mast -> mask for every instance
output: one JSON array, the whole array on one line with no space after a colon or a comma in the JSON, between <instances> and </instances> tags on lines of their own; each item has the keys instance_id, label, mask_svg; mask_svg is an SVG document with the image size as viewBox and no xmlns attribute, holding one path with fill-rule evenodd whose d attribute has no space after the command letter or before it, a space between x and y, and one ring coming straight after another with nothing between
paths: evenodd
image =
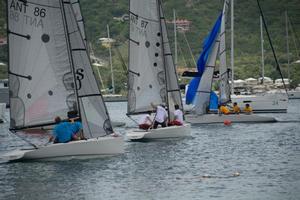
<instances>
[{"instance_id":1,"label":"mast","mask_svg":"<svg viewBox=\"0 0 300 200\"><path fill-rule=\"evenodd\" d=\"M112 41L110 39L110 33L109 26L107 23L107 35L109 43L109 58L110 62L111 76L112 92L114 94L115 94L115 90L114 79L113 69L112 62L112 58L111 45Z\"/></svg>"},{"instance_id":2,"label":"mast","mask_svg":"<svg viewBox=\"0 0 300 200\"><path fill-rule=\"evenodd\" d=\"M289 38L288 23L288 18L287 9L285 12L285 19L286 35L286 42L287 54L288 74L288 78L290 84L290 61L289 46Z\"/></svg>"},{"instance_id":3,"label":"mast","mask_svg":"<svg viewBox=\"0 0 300 200\"><path fill-rule=\"evenodd\" d=\"M164 42L163 31L161 21L163 20L161 14L161 1L159 0L157 0L157 6L159 18L159 24L161 39L162 55L164 74L166 85L165 83L166 96L166 100L168 116L168 120L170 121L170 108L169 103L168 86L168 81L167 76L166 63L165 56Z\"/></svg>"},{"instance_id":4,"label":"mast","mask_svg":"<svg viewBox=\"0 0 300 200\"><path fill-rule=\"evenodd\" d=\"M231 77L231 94L234 94L234 0L231 0L231 74L232 72Z\"/></svg>"},{"instance_id":5,"label":"mast","mask_svg":"<svg viewBox=\"0 0 300 200\"><path fill-rule=\"evenodd\" d=\"M257 0L258 7L261 15L262 17L263 24L266 31L267 36L270 44L274 59L275 59L277 70L279 71L284 87L284 88L287 94L287 89L286 85L284 81L283 75L281 71L280 65L279 65L275 51L272 43L268 29L265 21L263 12L259 2L259 0Z\"/></svg>"},{"instance_id":6,"label":"mast","mask_svg":"<svg viewBox=\"0 0 300 200\"><path fill-rule=\"evenodd\" d=\"M263 30L263 26L262 17L260 14L260 25L261 41L261 73L262 79L261 81L263 81L260 83L264 84L264 45Z\"/></svg>"},{"instance_id":7,"label":"mast","mask_svg":"<svg viewBox=\"0 0 300 200\"><path fill-rule=\"evenodd\" d=\"M175 63L173 64L175 64L175 68L177 68L178 60L177 44L177 31L176 16L176 12L174 8L173 11L173 15L174 31L174 39L175 43L174 41L175 60L174 59Z\"/></svg>"}]
</instances>

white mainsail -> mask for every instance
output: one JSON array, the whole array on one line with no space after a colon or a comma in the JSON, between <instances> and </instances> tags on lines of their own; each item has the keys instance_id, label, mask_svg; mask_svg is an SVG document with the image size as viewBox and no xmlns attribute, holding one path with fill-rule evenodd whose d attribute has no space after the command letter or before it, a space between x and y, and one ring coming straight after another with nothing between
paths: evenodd
<instances>
[{"instance_id":1,"label":"white mainsail","mask_svg":"<svg viewBox=\"0 0 300 200\"><path fill-rule=\"evenodd\" d=\"M61 2L58 0L37 0L25 1L7 0L8 23L9 57L9 75L10 97L10 128L15 129L40 125L53 122L54 116L60 116L66 119L66 113L73 106L74 94L74 90L70 84L73 80L71 73L70 63L67 46L67 42L63 20L63 13L61 7Z\"/></svg>"},{"instance_id":2,"label":"white mainsail","mask_svg":"<svg viewBox=\"0 0 300 200\"><path fill-rule=\"evenodd\" d=\"M229 76L229 72L226 63L226 47L225 32L226 26L225 28L226 23L228 8L229 4L229 0L225 0L223 9L222 14L222 18L220 30L220 46L219 50L220 68L220 94L219 101L221 104L226 103L230 101L230 93Z\"/></svg>"},{"instance_id":3,"label":"white mainsail","mask_svg":"<svg viewBox=\"0 0 300 200\"><path fill-rule=\"evenodd\" d=\"M25 2L10 0L8 2L8 22L10 65L9 71L10 91L11 113L11 129L20 129L28 127L37 127L52 123L55 116L59 116L63 118L67 118L67 111L74 109L74 103L77 102L82 120L83 124L83 129L87 137L96 137L105 135L113 132L108 113L92 70L84 39L81 34L85 31L80 29L74 11L73 5L70 0L61 1L57 0L49 2L45 0Z\"/></svg>"},{"instance_id":4,"label":"white mainsail","mask_svg":"<svg viewBox=\"0 0 300 200\"><path fill-rule=\"evenodd\" d=\"M100 92L96 79L95 79L85 42L81 34L82 32L79 27L76 20L74 10L72 6L68 0L64 0L64 7L70 44L70 50L72 58L74 70L76 77L76 88L81 117L83 125L83 130L85 134L90 137L96 137L101 136L112 133L113 131L106 107Z\"/></svg>"},{"instance_id":5,"label":"white mainsail","mask_svg":"<svg viewBox=\"0 0 300 200\"><path fill-rule=\"evenodd\" d=\"M167 29L160 1L154 0L130 0L130 32L129 55L128 86L128 114L137 114L153 110L150 103L159 104L166 104L169 108L169 113L172 113L175 104L178 104L182 109L182 105L177 76L167 35Z\"/></svg>"},{"instance_id":6,"label":"white mainsail","mask_svg":"<svg viewBox=\"0 0 300 200\"><path fill-rule=\"evenodd\" d=\"M128 114L136 114L154 110L153 109L150 103L158 104L167 103L166 94L166 84L162 45L162 41L158 6L157 4L157 0L130 0L130 31L129 54L128 85Z\"/></svg>"}]
</instances>

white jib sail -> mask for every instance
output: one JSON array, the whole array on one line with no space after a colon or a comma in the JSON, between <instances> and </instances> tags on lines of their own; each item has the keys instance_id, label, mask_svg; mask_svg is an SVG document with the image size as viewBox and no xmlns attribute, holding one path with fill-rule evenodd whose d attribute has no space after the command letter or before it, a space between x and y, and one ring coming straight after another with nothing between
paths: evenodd
<instances>
[{"instance_id":1,"label":"white jib sail","mask_svg":"<svg viewBox=\"0 0 300 200\"><path fill-rule=\"evenodd\" d=\"M226 43L225 36L227 13L229 4L229 0L225 0L223 8L222 15L220 31L220 46L219 50L220 68L220 97L219 101L221 104L230 101L230 93L229 76L229 72L226 63Z\"/></svg>"},{"instance_id":2,"label":"white jib sail","mask_svg":"<svg viewBox=\"0 0 300 200\"><path fill-rule=\"evenodd\" d=\"M69 0L63 1L64 7L67 25L67 30L69 35L70 47L74 69L76 77L76 83L80 112L82 120L83 126L83 131L87 137L97 137L112 133L113 131L106 107L102 97L96 80L94 76L89 58L85 44L85 42L81 36L81 32L77 24L74 12Z\"/></svg>"},{"instance_id":3,"label":"white jib sail","mask_svg":"<svg viewBox=\"0 0 300 200\"><path fill-rule=\"evenodd\" d=\"M160 5L160 13L162 32L163 47L164 61L166 74L168 101L169 115L170 113L171 116L174 111L175 110L174 105L178 105L181 110L183 110L182 101L180 90L178 82L178 77L176 71L172 54L168 38L167 29L165 20L163 12L162 5Z\"/></svg>"},{"instance_id":4,"label":"white jib sail","mask_svg":"<svg viewBox=\"0 0 300 200\"><path fill-rule=\"evenodd\" d=\"M70 0L75 16L76 20L80 30L81 34L82 37L86 46L87 47L88 47L87 44L86 32L85 31L84 19L82 15L81 10L80 1L78 0Z\"/></svg>"},{"instance_id":5,"label":"white jib sail","mask_svg":"<svg viewBox=\"0 0 300 200\"><path fill-rule=\"evenodd\" d=\"M70 84L73 80L70 65L67 47L67 43L64 24L63 23L63 14L59 0L35 0L27 1L7 0L9 53L9 75L10 97L10 126L15 129L42 125L46 123L51 123L56 116L60 116L65 119L67 111L73 106L74 94L74 90Z\"/></svg>"},{"instance_id":6,"label":"white jib sail","mask_svg":"<svg viewBox=\"0 0 300 200\"><path fill-rule=\"evenodd\" d=\"M166 85L162 46L162 41L159 14L159 8L156 0L130 0L130 29L129 52L128 86L128 114L136 114L154 110L153 109L150 104L152 103L157 104L166 103Z\"/></svg>"}]
</instances>

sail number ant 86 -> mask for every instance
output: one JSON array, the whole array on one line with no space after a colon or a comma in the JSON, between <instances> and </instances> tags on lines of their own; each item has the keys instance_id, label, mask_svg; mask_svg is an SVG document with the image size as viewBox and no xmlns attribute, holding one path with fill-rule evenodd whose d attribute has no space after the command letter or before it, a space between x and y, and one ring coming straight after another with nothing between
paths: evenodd
<instances>
[{"instance_id":1,"label":"sail number ant 86","mask_svg":"<svg viewBox=\"0 0 300 200\"><path fill-rule=\"evenodd\" d=\"M10 9L9 13L9 17L10 19L15 21L18 22L20 21L28 25L33 26L38 28L39 27L43 28L44 27L43 18L45 18L47 14L47 10L44 8L43 8L36 6L32 7L28 6L28 3L25 3L20 1L12 0L9 5L9 9Z\"/></svg>"}]
</instances>

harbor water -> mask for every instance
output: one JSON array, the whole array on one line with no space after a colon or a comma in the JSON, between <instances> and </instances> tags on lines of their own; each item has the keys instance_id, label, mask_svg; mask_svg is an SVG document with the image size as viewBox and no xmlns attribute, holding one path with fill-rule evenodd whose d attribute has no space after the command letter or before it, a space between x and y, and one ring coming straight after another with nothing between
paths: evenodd
<instances>
[{"instance_id":1,"label":"harbor water","mask_svg":"<svg viewBox=\"0 0 300 200\"><path fill-rule=\"evenodd\" d=\"M133 200L148 199L205 199L244 200L281 200L285 199L294 200L300 199L300 100L290 100L287 114L271 114L283 122L260 124L234 124L230 126L218 125L210 125L192 126L192 136L185 139L147 142L126 142L125 154L108 158L56 161L49 162L43 161L7 163L4 159L0 159L0 199L8 200L13 199L39 200L44 199L129 199ZM0 124L0 158L5 152L27 146L29 145L8 132L9 123ZM112 120L119 121L125 121L128 127L115 129L124 136L126 130L134 126L133 122L126 117L126 102L121 103L109 103L108 107Z\"/></svg>"}]
</instances>

